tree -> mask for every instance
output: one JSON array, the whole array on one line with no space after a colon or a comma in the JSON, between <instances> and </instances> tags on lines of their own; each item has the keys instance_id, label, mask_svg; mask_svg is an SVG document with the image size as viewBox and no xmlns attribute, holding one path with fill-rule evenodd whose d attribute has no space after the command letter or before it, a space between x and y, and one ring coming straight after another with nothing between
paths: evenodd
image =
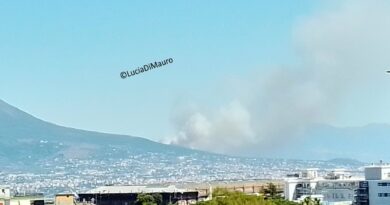
<instances>
[{"instance_id":1,"label":"tree","mask_svg":"<svg viewBox=\"0 0 390 205\"><path fill-rule=\"evenodd\" d=\"M273 199L280 198L280 195L278 193L277 187L276 185L272 183L268 183L266 188L264 188L263 192L265 196L270 198Z\"/></svg>"},{"instance_id":2,"label":"tree","mask_svg":"<svg viewBox=\"0 0 390 205\"><path fill-rule=\"evenodd\" d=\"M297 203L288 201L281 198L273 199L269 198L265 200L264 196L250 195L240 192L235 192L229 191L225 189L215 189L213 193L213 199L209 201L201 202L198 203L198 205L300 205Z\"/></svg>"},{"instance_id":3,"label":"tree","mask_svg":"<svg viewBox=\"0 0 390 205\"><path fill-rule=\"evenodd\" d=\"M313 205L313 202L310 196L308 197L307 197L303 200L301 204L304 205Z\"/></svg>"},{"instance_id":4,"label":"tree","mask_svg":"<svg viewBox=\"0 0 390 205\"><path fill-rule=\"evenodd\" d=\"M320 199L316 198L313 199L309 196L305 198L301 204L304 205L321 205L321 203Z\"/></svg>"},{"instance_id":5,"label":"tree","mask_svg":"<svg viewBox=\"0 0 390 205\"><path fill-rule=\"evenodd\" d=\"M140 193L142 194L138 194L136 204L139 205L155 205L157 204L154 197L152 195L148 194Z\"/></svg>"},{"instance_id":6,"label":"tree","mask_svg":"<svg viewBox=\"0 0 390 205\"><path fill-rule=\"evenodd\" d=\"M162 204L163 199L162 201L162 195L158 193L153 193L152 196L154 198L154 202L158 205Z\"/></svg>"}]
</instances>

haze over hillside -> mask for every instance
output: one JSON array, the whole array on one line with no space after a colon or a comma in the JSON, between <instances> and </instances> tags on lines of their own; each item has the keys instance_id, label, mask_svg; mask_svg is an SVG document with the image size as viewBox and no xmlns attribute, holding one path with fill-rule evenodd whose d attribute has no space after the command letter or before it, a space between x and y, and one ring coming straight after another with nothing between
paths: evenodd
<instances>
[{"instance_id":1,"label":"haze over hillside","mask_svg":"<svg viewBox=\"0 0 390 205\"><path fill-rule=\"evenodd\" d=\"M96 158L119 157L124 157L131 153L159 152L177 154L187 153L196 151L191 150L171 145L167 145L151 141L143 138L130 136L109 134L87 131L59 126L36 118L0 100L0 135L1 139L0 146L0 156L2 160L24 162L58 157L75 158Z\"/></svg>"},{"instance_id":2,"label":"haze over hillside","mask_svg":"<svg viewBox=\"0 0 390 205\"><path fill-rule=\"evenodd\" d=\"M90 158L125 157L133 153L144 153L148 152L163 153L170 153L174 155L197 153L209 154L203 152L166 144L158 143L144 138L122 135L108 134L63 127L36 118L0 100L0 136L2 139L0 143L0 159L4 161L11 161L23 163L31 161L58 157L73 158ZM338 128L326 125L314 125L301 136L292 138L286 143L275 144L272 148L265 150L260 150L255 147L247 153L243 153L242 156L274 158L301 159L326 160L334 158L345 158L358 159L362 161L378 161L379 159L390 160L387 156L388 150L386 146L390 141L390 126L383 124L373 124L363 127ZM286 140L290 137L286 135ZM204 150L210 152L214 150Z\"/></svg>"},{"instance_id":3,"label":"haze over hillside","mask_svg":"<svg viewBox=\"0 0 390 205\"><path fill-rule=\"evenodd\" d=\"M317 167L322 170L338 168L344 168L356 172L364 163L348 159L320 160L298 160L266 158L259 154L256 158L246 157L236 157L209 153L155 142L137 137L101 133L68 128L49 123L38 119L0 100L0 161L3 165L0 173L3 183L15 187L20 192L44 192L50 194L65 192L72 190L86 190L107 184L154 184L223 181L275 179L281 179L291 172L295 172L310 167ZM289 152L304 154L302 146L301 150L289 148ZM272 156L277 157L285 153L280 152ZM265 153L271 157L271 153Z\"/></svg>"},{"instance_id":4,"label":"haze over hillside","mask_svg":"<svg viewBox=\"0 0 390 205\"><path fill-rule=\"evenodd\" d=\"M366 162L376 162L380 160L390 161L390 157L388 157L389 151L387 146L390 142L390 126L386 124L372 124L361 127L336 127L322 124L320 125L313 125L304 133L300 136L294 138L285 143L281 143L281 146L273 148L275 150L267 154L274 154L280 157L303 159L327 160L337 158L344 158L355 159Z\"/></svg>"}]
</instances>

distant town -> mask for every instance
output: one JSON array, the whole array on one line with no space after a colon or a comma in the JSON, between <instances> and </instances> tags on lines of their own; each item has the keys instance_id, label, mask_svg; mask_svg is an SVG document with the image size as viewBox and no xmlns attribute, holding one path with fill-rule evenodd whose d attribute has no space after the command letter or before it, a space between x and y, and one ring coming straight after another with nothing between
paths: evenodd
<instances>
[{"instance_id":1,"label":"distant town","mask_svg":"<svg viewBox=\"0 0 390 205\"><path fill-rule=\"evenodd\" d=\"M76 159L56 158L52 160L40 161L37 166L31 164L31 170L17 171L10 169L4 169L0 174L2 181L1 183L9 185L16 193L35 192L42 192L50 196L60 192L77 191L85 191L95 187L112 184L121 185L169 184L203 183L219 181L275 180L282 179L288 174L292 172L297 172L308 167L318 167L324 172L329 169L340 168L352 170L358 174L362 175L362 170L358 169L365 164L347 164L342 161L296 160L249 158L231 157L220 155L202 155L194 154L174 157L160 153L147 153L131 156L125 159L105 159L101 160L93 159Z\"/></svg>"},{"instance_id":2,"label":"distant town","mask_svg":"<svg viewBox=\"0 0 390 205\"><path fill-rule=\"evenodd\" d=\"M323 205L381 205L390 204L390 165L382 162L364 166L364 172L359 171L362 167L345 166L337 165L343 168L330 168L336 165L331 162L317 161L261 160L226 157L214 162L218 166L214 166L208 161L191 160L190 156L180 156L177 160L182 162L170 166L170 161L151 154L146 162L145 156L140 156L108 165L108 162L69 160L56 165L46 174L23 173L15 174L1 172L3 183L0 195L0 204L50 204L63 205L86 204L106 205L111 204L137 204L140 198L149 196L157 200L155 204L195 204L202 201L210 201L213 197L213 191L222 189L247 195L257 195L265 197L275 197L274 195L295 203L305 204L308 199ZM53 164L47 163L47 170ZM269 193L270 187L274 189L273 193ZM158 160L162 163L158 163L149 160ZM320 168L305 168L303 166ZM227 173L221 170L230 170Z\"/></svg>"}]
</instances>

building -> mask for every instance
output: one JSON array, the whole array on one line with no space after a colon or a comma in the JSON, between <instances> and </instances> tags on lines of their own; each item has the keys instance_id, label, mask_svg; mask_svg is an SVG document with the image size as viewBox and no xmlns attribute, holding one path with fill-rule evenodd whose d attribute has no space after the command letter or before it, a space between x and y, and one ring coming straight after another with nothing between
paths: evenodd
<instances>
[{"instance_id":1,"label":"building","mask_svg":"<svg viewBox=\"0 0 390 205\"><path fill-rule=\"evenodd\" d=\"M35 194L24 194L14 195L10 200L10 205L44 205L44 195L39 193Z\"/></svg>"},{"instance_id":2,"label":"building","mask_svg":"<svg viewBox=\"0 0 390 205\"><path fill-rule=\"evenodd\" d=\"M55 205L74 205L76 202L76 198L74 194L57 194L55 197Z\"/></svg>"},{"instance_id":3,"label":"building","mask_svg":"<svg viewBox=\"0 0 390 205\"><path fill-rule=\"evenodd\" d=\"M138 195L143 194L150 195L154 196L157 195L161 197L161 204L176 204L182 205L193 204L197 202L199 198L198 195L199 195L198 191L189 190L183 189L179 189L174 186L161 187L147 186L103 186L89 191L85 193L78 194L78 199L79 203L84 204L109 205L132 205L136 203Z\"/></svg>"},{"instance_id":4,"label":"building","mask_svg":"<svg viewBox=\"0 0 390 205\"><path fill-rule=\"evenodd\" d=\"M44 198L43 194L18 194L11 196L11 191L9 187L3 186L4 187L0 187L0 205L44 205Z\"/></svg>"},{"instance_id":5,"label":"building","mask_svg":"<svg viewBox=\"0 0 390 205\"><path fill-rule=\"evenodd\" d=\"M9 205L10 203L11 196L10 192L10 188L6 186L0 186L0 205Z\"/></svg>"},{"instance_id":6,"label":"building","mask_svg":"<svg viewBox=\"0 0 390 205\"><path fill-rule=\"evenodd\" d=\"M289 175L285 180L285 188L284 186L285 199L292 201L300 202L307 197L315 198L320 199L323 205L349 205L353 204L355 192L359 185L359 182L364 179L360 178L351 176L349 173L342 169L338 169L331 171L322 177L318 175L318 169L307 169L298 174Z\"/></svg>"},{"instance_id":7,"label":"building","mask_svg":"<svg viewBox=\"0 0 390 205\"><path fill-rule=\"evenodd\" d=\"M355 195L355 205L390 205L390 165L381 163L378 165L373 165L365 167L365 180L361 181Z\"/></svg>"}]
</instances>

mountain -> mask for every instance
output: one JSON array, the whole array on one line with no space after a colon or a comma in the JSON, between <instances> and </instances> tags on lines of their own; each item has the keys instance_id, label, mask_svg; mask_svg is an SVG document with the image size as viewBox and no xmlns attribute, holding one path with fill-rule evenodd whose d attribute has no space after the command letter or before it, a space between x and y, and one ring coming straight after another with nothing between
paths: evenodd
<instances>
[{"instance_id":1,"label":"mountain","mask_svg":"<svg viewBox=\"0 0 390 205\"><path fill-rule=\"evenodd\" d=\"M339 159L357 159L364 162L378 162L381 160L390 161L390 151L389 147L390 143L390 125L386 124L370 124L365 126L349 127L339 127L321 124L313 125L300 136L295 138L293 142L289 142L288 147L279 148L284 150L284 156L288 156L289 158L310 159L322 160Z\"/></svg>"},{"instance_id":2,"label":"mountain","mask_svg":"<svg viewBox=\"0 0 390 205\"><path fill-rule=\"evenodd\" d=\"M353 159L347 158L336 158L328 160L328 162L338 164L346 164L356 166L361 166L365 163L362 163L361 161Z\"/></svg>"},{"instance_id":3,"label":"mountain","mask_svg":"<svg viewBox=\"0 0 390 205\"><path fill-rule=\"evenodd\" d=\"M93 158L97 159L113 157L125 157L132 154L151 152L170 154L184 154L201 152L176 146L163 144L151 141L143 138L123 135L119 135L102 133L69 128L53 124L36 118L31 115L16 108L1 100L0 101L0 161L23 164L27 164L34 161L60 157L69 158Z\"/></svg>"},{"instance_id":4,"label":"mountain","mask_svg":"<svg viewBox=\"0 0 390 205\"><path fill-rule=\"evenodd\" d=\"M292 160L269 158L264 158L265 154L254 158L245 157L238 157L215 154L154 142L143 138L123 135L118 135L94 132L64 127L40 120L0 100L0 162L2 166L0 174L3 184L11 185L20 192L42 192L51 195L72 190L86 190L108 184L153 184L199 182L208 183L212 181L234 181L282 178L292 171L313 167L323 169L343 168L351 170L357 170L365 164L352 160L344 159L324 160ZM306 156L321 157L321 154L317 154L308 148L322 146L333 149L338 147L327 144L317 144L327 140L320 137L303 137L301 142L289 145L285 150L291 153L286 158L297 158ZM338 129L324 129L328 132L320 132L337 136L345 132ZM282 152L278 151L273 157Z\"/></svg>"},{"instance_id":5,"label":"mountain","mask_svg":"<svg viewBox=\"0 0 390 205\"><path fill-rule=\"evenodd\" d=\"M43 121L0 100L0 162L11 164L29 165L33 162L58 158L95 159L124 158L138 154L149 153L161 153L173 156L199 154L203 156L218 155L172 145L168 145L159 143L139 137L101 133L64 127ZM302 136L293 138L286 143L281 143L270 151L257 150L257 157L315 160L328 160L335 159L339 162L347 159L357 159L361 161L370 162L382 160L390 161L388 145L390 144L390 126L385 124L372 124L361 127L336 127L322 124L311 126ZM353 160L348 163L356 164Z\"/></svg>"}]
</instances>

